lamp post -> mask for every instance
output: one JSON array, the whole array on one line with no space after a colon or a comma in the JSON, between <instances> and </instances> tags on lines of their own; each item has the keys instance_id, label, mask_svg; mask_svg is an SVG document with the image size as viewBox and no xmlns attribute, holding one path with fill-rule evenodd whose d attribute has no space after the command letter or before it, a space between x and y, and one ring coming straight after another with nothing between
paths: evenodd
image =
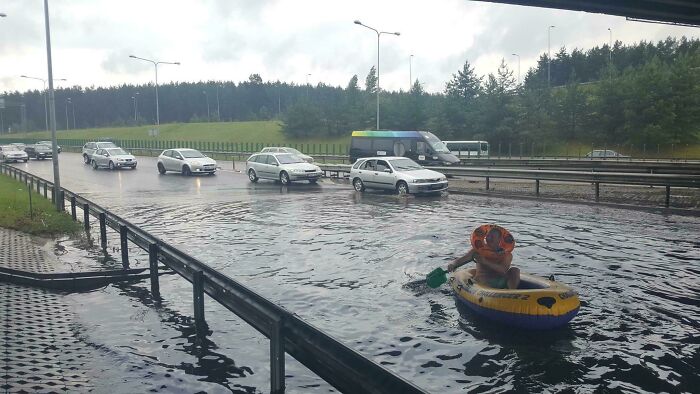
<instances>
[{"instance_id":1,"label":"lamp post","mask_svg":"<svg viewBox=\"0 0 700 394\"><path fill-rule=\"evenodd\" d=\"M128 57L149 62L153 64L155 69L155 88L156 110L156 125L159 125L159 110L158 89L158 65L163 64L180 65L180 62L168 62L152 60L139 57L132 55Z\"/></svg>"},{"instance_id":2,"label":"lamp post","mask_svg":"<svg viewBox=\"0 0 700 394\"><path fill-rule=\"evenodd\" d=\"M412 60L414 56L412 53L409 57L409 93L412 88L413 83L412 74Z\"/></svg>"},{"instance_id":3,"label":"lamp post","mask_svg":"<svg viewBox=\"0 0 700 394\"><path fill-rule=\"evenodd\" d=\"M552 25L551 24L548 28L548 87L552 86L551 85L551 29L556 27Z\"/></svg>"},{"instance_id":4,"label":"lamp post","mask_svg":"<svg viewBox=\"0 0 700 394\"><path fill-rule=\"evenodd\" d=\"M71 102L71 98L67 98L65 104L65 110L66 126L66 130L69 130L69 123L68 110L68 106Z\"/></svg>"},{"instance_id":5,"label":"lamp post","mask_svg":"<svg viewBox=\"0 0 700 394\"><path fill-rule=\"evenodd\" d=\"M520 69L521 59L519 54L513 53L512 56L516 56L518 59L518 85L520 85Z\"/></svg>"},{"instance_id":6,"label":"lamp post","mask_svg":"<svg viewBox=\"0 0 700 394\"><path fill-rule=\"evenodd\" d=\"M612 51L613 49L612 44L613 46L612 39L612 32L611 28L608 28L609 34L609 61L610 75L610 79L612 83Z\"/></svg>"},{"instance_id":7,"label":"lamp post","mask_svg":"<svg viewBox=\"0 0 700 394\"><path fill-rule=\"evenodd\" d=\"M76 130L77 128L76 124L75 111L75 102L72 102L71 100L71 106L73 122L73 130Z\"/></svg>"},{"instance_id":8,"label":"lamp post","mask_svg":"<svg viewBox=\"0 0 700 394\"><path fill-rule=\"evenodd\" d=\"M400 32L390 32L380 31L364 24L360 20L355 20L354 23L361 26L365 27L373 31L377 34L377 75L376 98L376 127L379 131L379 97L380 87L379 80L380 72L379 74L380 64L380 49L379 42L381 34L389 34L393 35L400 36Z\"/></svg>"},{"instance_id":9,"label":"lamp post","mask_svg":"<svg viewBox=\"0 0 700 394\"><path fill-rule=\"evenodd\" d=\"M44 0L44 10L47 56L48 96L49 118L49 123L51 131L52 149L52 161L54 181L54 185L53 192L55 196L55 206L58 211L63 210L62 199L58 198L61 192L59 165L59 161L57 145L56 128L55 103L53 83L52 56L51 49L50 32L49 15L48 0Z\"/></svg>"},{"instance_id":10,"label":"lamp post","mask_svg":"<svg viewBox=\"0 0 700 394\"><path fill-rule=\"evenodd\" d=\"M19 77L24 78L38 80L42 81L43 85L43 90L45 109L45 115L46 131L49 131L49 124L48 107L46 91L46 84L47 80L42 78L34 77L23 75ZM54 79L54 81L66 81L66 79Z\"/></svg>"},{"instance_id":11,"label":"lamp post","mask_svg":"<svg viewBox=\"0 0 700 394\"><path fill-rule=\"evenodd\" d=\"M137 122L138 122L138 117L137 102L138 96L140 93L141 92L136 92L134 96L131 97L133 101L134 109L134 121Z\"/></svg>"},{"instance_id":12,"label":"lamp post","mask_svg":"<svg viewBox=\"0 0 700 394\"><path fill-rule=\"evenodd\" d=\"M219 91L219 85L217 82L216 87L216 94L217 112L217 121L219 122L221 121L220 114L220 110Z\"/></svg>"},{"instance_id":13,"label":"lamp post","mask_svg":"<svg viewBox=\"0 0 700 394\"><path fill-rule=\"evenodd\" d=\"M309 78L312 74L311 73L307 73L306 76L306 96L308 100L309 88Z\"/></svg>"},{"instance_id":14,"label":"lamp post","mask_svg":"<svg viewBox=\"0 0 700 394\"><path fill-rule=\"evenodd\" d=\"M207 113L207 122L211 121L210 120L210 114L209 105L208 96L206 91L203 91L203 93L205 97L206 101Z\"/></svg>"}]
</instances>

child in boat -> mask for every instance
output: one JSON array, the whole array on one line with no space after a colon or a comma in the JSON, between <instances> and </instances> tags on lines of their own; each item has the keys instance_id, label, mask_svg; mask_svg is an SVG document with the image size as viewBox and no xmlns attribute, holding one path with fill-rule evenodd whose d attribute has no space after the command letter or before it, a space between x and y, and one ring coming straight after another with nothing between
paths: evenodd
<instances>
[{"instance_id":1,"label":"child in boat","mask_svg":"<svg viewBox=\"0 0 700 394\"><path fill-rule=\"evenodd\" d=\"M511 266L512 258L511 252L504 250L502 246L503 234L501 227L493 225L487 232L485 238L485 245L481 252L474 247L465 255L456 259L448 265L448 271L451 272L472 260L476 261L476 268L470 269L471 274L477 282L498 289L517 289L520 281L520 270L516 267Z\"/></svg>"}]
</instances>

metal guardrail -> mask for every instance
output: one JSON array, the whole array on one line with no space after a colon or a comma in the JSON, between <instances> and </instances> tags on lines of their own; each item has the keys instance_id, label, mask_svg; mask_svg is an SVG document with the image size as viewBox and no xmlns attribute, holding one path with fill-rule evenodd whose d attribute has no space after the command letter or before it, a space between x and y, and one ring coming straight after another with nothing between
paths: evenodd
<instances>
[{"instance_id":1,"label":"metal guardrail","mask_svg":"<svg viewBox=\"0 0 700 394\"><path fill-rule=\"evenodd\" d=\"M267 299L235 280L217 271L201 261L174 247L74 192L64 189L55 194L52 182L6 164L0 164L0 171L28 184L30 188L53 200L58 198L64 210L67 197L73 219L77 220L77 208L82 209L84 229L89 232L91 227L90 218L95 216L99 221L101 248L107 248L107 227L120 233L122 263L126 269L129 265L128 240L149 253L151 290L155 298L159 298L158 263L160 262L193 284L194 318L198 335L206 335L207 328L204 307L204 293L234 313L270 340L271 393L281 393L285 389L285 353L289 354L338 390L349 393L425 393L426 391L381 366L280 306Z\"/></svg>"},{"instance_id":2,"label":"metal guardrail","mask_svg":"<svg viewBox=\"0 0 700 394\"><path fill-rule=\"evenodd\" d=\"M470 167L508 167L538 169L567 170L583 170L631 172L662 173L682 173L695 174L700 173L700 161L670 160L624 159L611 158L605 159L549 158L495 158L481 158L461 159L460 165Z\"/></svg>"},{"instance_id":3,"label":"metal guardrail","mask_svg":"<svg viewBox=\"0 0 700 394\"><path fill-rule=\"evenodd\" d=\"M425 167L440 172L448 176L481 178L485 178L486 190L490 189L490 179L511 179L534 180L536 195L540 195L540 181L549 181L583 183L595 184L595 200L599 201L601 184L635 185L654 186L664 186L666 190L665 206L670 207L670 195L671 187L694 188L700 188L700 175L676 174L645 174L635 173L564 171L516 169L461 167ZM320 166L326 174L334 174L338 177L342 174L349 174L351 166L342 164L321 164Z\"/></svg>"}]
</instances>

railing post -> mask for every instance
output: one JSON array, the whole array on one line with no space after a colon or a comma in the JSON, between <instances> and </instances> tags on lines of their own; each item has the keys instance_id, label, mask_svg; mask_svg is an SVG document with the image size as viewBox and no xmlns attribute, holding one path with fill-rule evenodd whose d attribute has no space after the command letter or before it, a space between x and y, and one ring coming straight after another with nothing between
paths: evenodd
<instances>
[{"instance_id":1,"label":"railing post","mask_svg":"<svg viewBox=\"0 0 700 394\"><path fill-rule=\"evenodd\" d=\"M150 243L148 251L149 253L150 278L151 288L151 292L155 298L160 298L159 286L158 271L158 260L159 248L156 243Z\"/></svg>"},{"instance_id":2,"label":"railing post","mask_svg":"<svg viewBox=\"0 0 700 394\"><path fill-rule=\"evenodd\" d=\"M47 182L44 182L43 185L43 192L44 198L48 198L48 186Z\"/></svg>"},{"instance_id":3,"label":"railing post","mask_svg":"<svg viewBox=\"0 0 700 394\"><path fill-rule=\"evenodd\" d=\"M195 327L198 335L204 334L206 327L204 308L204 276L202 270L198 271L195 271L193 277L193 295L194 309Z\"/></svg>"},{"instance_id":4,"label":"railing post","mask_svg":"<svg viewBox=\"0 0 700 394\"><path fill-rule=\"evenodd\" d=\"M106 250L107 245L106 224L106 213L102 212L98 214L100 230L100 235L101 247Z\"/></svg>"},{"instance_id":5,"label":"railing post","mask_svg":"<svg viewBox=\"0 0 700 394\"><path fill-rule=\"evenodd\" d=\"M84 224L84 228L86 232L89 232L90 227L89 223L90 219L89 204L85 203L84 205L83 203L83 216L84 216L83 220Z\"/></svg>"},{"instance_id":6,"label":"railing post","mask_svg":"<svg viewBox=\"0 0 700 394\"><path fill-rule=\"evenodd\" d=\"M541 180L537 179L535 181L535 186L536 196L539 196L540 194L540 181Z\"/></svg>"},{"instance_id":7,"label":"railing post","mask_svg":"<svg viewBox=\"0 0 700 394\"><path fill-rule=\"evenodd\" d=\"M273 321L273 323L270 338L270 369L271 393L280 394L284 392L285 388L285 355L283 326L283 319Z\"/></svg>"},{"instance_id":8,"label":"railing post","mask_svg":"<svg viewBox=\"0 0 700 394\"><path fill-rule=\"evenodd\" d=\"M670 207L670 198L671 188L668 184L666 187L665 205L666 209Z\"/></svg>"},{"instance_id":9,"label":"railing post","mask_svg":"<svg viewBox=\"0 0 700 394\"><path fill-rule=\"evenodd\" d=\"M71 196L70 200L71 204L71 213L72 219L73 221L77 221L76 206L76 200L75 196Z\"/></svg>"},{"instance_id":10,"label":"railing post","mask_svg":"<svg viewBox=\"0 0 700 394\"><path fill-rule=\"evenodd\" d=\"M595 201L598 202L599 202L600 192L600 184L599 182L595 182Z\"/></svg>"},{"instance_id":11,"label":"railing post","mask_svg":"<svg viewBox=\"0 0 700 394\"><path fill-rule=\"evenodd\" d=\"M121 250L122 259L122 263L124 267L129 267L128 244L128 228L124 225L120 225L119 228L120 232Z\"/></svg>"},{"instance_id":12,"label":"railing post","mask_svg":"<svg viewBox=\"0 0 700 394\"><path fill-rule=\"evenodd\" d=\"M61 212L65 212L65 191L62 189L60 189L58 194L59 196L59 200L60 208Z\"/></svg>"},{"instance_id":13,"label":"railing post","mask_svg":"<svg viewBox=\"0 0 700 394\"><path fill-rule=\"evenodd\" d=\"M486 190L488 191L490 187L490 178L488 177L485 178L485 182Z\"/></svg>"}]
</instances>

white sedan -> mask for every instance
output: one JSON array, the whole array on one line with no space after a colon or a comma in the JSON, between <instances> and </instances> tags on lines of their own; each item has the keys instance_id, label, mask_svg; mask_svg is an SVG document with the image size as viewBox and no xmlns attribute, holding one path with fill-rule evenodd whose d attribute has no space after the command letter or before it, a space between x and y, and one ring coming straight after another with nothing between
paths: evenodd
<instances>
[{"instance_id":1,"label":"white sedan","mask_svg":"<svg viewBox=\"0 0 700 394\"><path fill-rule=\"evenodd\" d=\"M174 171L179 172L183 175L202 174L209 174L214 175L217 169L217 165L216 161L208 157L197 150L193 149L169 149L162 152L158 159L157 167L160 174L164 174L168 171Z\"/></svg>"},{"instance_id":2,"label":"white sedan","mask_svg":"<svg viewBox=\"0 0 700 394\"><path fill-rule=\"evenodd\" d=\"M369 157L356 160L350 171L350 178L356 191L361 192L368 188L395 190L398 194L421 193L438 193L448 189L448 180L442 173L426 169L409 158L401 157Z\"/></svg>"},{"instance_id":3,"label":"white sedan","mask_svg":"<svg viewBox=\"0 0 700 394\"><path fill-rule=\"evenodd\" d=\"M19 150L16 146L12 145L6 145L0 147L0 160L6 163L12 161L17 162L21 161L26 162L28 161L28 157L27 153L22 150Z\"/></svg>"}]
</instances>

